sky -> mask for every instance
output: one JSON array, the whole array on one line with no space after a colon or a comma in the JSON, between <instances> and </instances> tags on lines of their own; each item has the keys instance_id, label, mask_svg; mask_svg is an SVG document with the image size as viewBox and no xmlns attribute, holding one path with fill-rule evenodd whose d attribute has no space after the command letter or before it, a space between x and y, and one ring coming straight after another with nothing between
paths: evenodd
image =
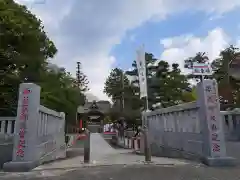
<instances>
[{"instance_id":1,"label":"sky","mask_svg":"<svg viewBox=\"0 0 240 180\"><path fill-rule=\"evenodd\" d=\"M57 55L50 62L65 68L75 76L77 60L82 63L82 70L87 76L89 81L90 93L102 100L108 100L108 98L103 92L104 83L112 68L119 67L128 70L136 56L136 50L140 45L144 44L146 52L152 52L156 58L167 61L170 63L179 63L183 68L183 62L185 58L193 56L198 52L206 52L211 61L218 56L220 51L231 44L240 46L240 4L240 0L137 0L15 0L19 3L24 4L43 21L47 33L49 37L55 44L58 50Z\"/></svg>"}]
</instances>

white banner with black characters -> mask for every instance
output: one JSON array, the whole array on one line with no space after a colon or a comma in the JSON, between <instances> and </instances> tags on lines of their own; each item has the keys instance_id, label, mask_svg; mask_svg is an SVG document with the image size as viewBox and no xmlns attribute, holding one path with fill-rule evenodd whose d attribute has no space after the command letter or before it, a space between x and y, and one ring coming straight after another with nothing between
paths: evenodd
<instances>
[{"instance_id":1,"label":"white banner with black characters","mask_svg":"<svg viewBox=\"0 0 240 180\"><path fill-rule=\"evenodd\" d=\"M137 51L137 56L136 60L138 72L139 81L140 91L140 98L145 97L147 97L147 83L146 72L146 68L145 55L144 46L141 46Z\"/></svg>"}]
</instances>

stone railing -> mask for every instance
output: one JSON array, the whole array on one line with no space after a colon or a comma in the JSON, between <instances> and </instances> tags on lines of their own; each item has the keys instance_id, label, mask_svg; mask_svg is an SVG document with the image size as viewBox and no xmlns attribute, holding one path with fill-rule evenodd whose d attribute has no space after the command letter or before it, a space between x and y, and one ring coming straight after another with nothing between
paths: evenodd
<instances>
[{"instance_id":1,"label":"stone railing","mask_svg":"<svg viewBox=\"0 0 240 180\"><path fill-rule=\"evenodd\" d=\"M198 98L196 102L188 103L162 109L160 109L150 112L143 112L142 124L148 127L149 133L149 141L151 146L152 154L155 155L171 157L181 157L198 159L209 165L217 166L220 165L234 165L234 159L226 156L226 149L223 125L222 124L222 119L220 111L220 107L217 88L217 84L215 80L205 80L197 85L197 94ZM140 148L142 152L144 148Z\"/></svg>"},{"instance_id":2,"label":"stone railing","mask_svg":"<svg viewBox=\"0 0 240 180\"><path fill-rule=\"evenodd\" d=\"M43 106L39 106L39 117L37 135L38 143L37 145L38 157L41 162L40 163L60 158L65 155L65 125L65 114L63 113L56 112Z\"/></svg>"},{"instance_id":3,"label":"stone railing","mask_svg":"<svg viewBox=\"0 0 240 180\"><path fill-rule=\"evenodd\" d=\"M10 136L14 134L15 122L15 117L0 117L0 135L10 135Z\"/></svg>"},{"instance_id":4,"label":"stone railing","mask_svg":"<svg viewBox=\"0 0 240 180\"><path fill-rule=\"evenodd\" d=\"M62 158L66 157L65 130L65 114L61 112L57 112L40 105L40 87L34 84L30 83L24 83L20 85L19 91L19 95L17 115L14 129L13 131L10 125L8 120L7 126L5 122L4 133L5 135L7 131L12 133L14 130L13 148L12 153L12 162L6 162L3 167L5 171L27 171L45 162Z\"/></svg>"},{"instance_id":5,"label":"stone railing","mask_svg":"<svg viewBox=\"0 0 240 180\"><path fill-rule=\"evenodd\" d=\"M13 141L14 130L15 124L15 117L0 117L0 168L1 170L2 166L4 163L12 160Z\"/></svg>"},{"instance_id":6,"label":"stone railing","mask_svg":"<svg viewBox=\"0 0 240 180\"><path fill-rule=\"evenodd\" d=\"M161 109L148 113L147 120L144 124L148 127L149 131L150 142L152 142L152 153L156 155L162 155L161 147L170 148L177 150L179 150L201 156L203 156L203 145L202 134L200 126L199 112L199 108L196 102L191 102L193 103L188 103L180 105L167 108ZM172 153L171 151L167 151L163 153ZM166 156L173 156L170 154L166 154Z\"/></svg>"},{"instance_id":7,"label":"stone railing","mask_svg":"<svg viewBox=\"0 0 240 180\"><path fill-rule=\"evenodd\" d=\"M221 112L223 119L223 124L225 135L226 140L231 141L240 141L240 111L236 111L234 110L232 111L221 111Z\"/></svg>"}]
</instances>

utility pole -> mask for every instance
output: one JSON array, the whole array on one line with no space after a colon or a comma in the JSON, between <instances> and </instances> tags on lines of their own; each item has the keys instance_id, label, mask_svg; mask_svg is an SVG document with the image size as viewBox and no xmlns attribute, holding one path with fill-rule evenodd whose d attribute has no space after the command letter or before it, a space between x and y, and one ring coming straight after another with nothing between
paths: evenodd
<instances>
[{"instance_id":1,"label":"utility pole","mask_svg":"<svg viewBox=\"0 0 240 180\"><path fill-rule=\"evenodd\" d=\"M227 84L229 87L230 79L230 71L229 73L230 69L230 66L233 61L233 59L231 60L227 63Z\"/></svg>"},{"instance_id":2,"label":"utility pole","mask_svg":"<svg viewBox=\"0 0 240 180\"><path fill-rule=\"evenodd\" d=\"M80 71L80 67L81 63L79 62L77 62L77 65L76 70L77 68L76 73L77 84L80 90L81 87L81 83L80 79L81 81ZM76 112L76 126L78 123L78 112Z\"/></svg>"},{"instance_id":3,"label":"utility pole","mask_svg":"<svg viewBox=\"0 0 240 180\"><path fill-rule=\"evenodd\" d=\"M122 111L124 112L125 105L124 92L124 87L125 89L124 82L124 72L122 71L121 77L122 91L121 95L122 97Z\"/></svg>"},{"instance_id":4,"label":"utility pole","mask_svg":"<svg viewBox=\"0 0 240 180\"><path fill-rule=\"evenodd\" d=\"M81 88L81 81L80 68L81 63L79 62L77 62L77 69L76 73L77 83L78 87Z\"/></svg>"}]
</instances>

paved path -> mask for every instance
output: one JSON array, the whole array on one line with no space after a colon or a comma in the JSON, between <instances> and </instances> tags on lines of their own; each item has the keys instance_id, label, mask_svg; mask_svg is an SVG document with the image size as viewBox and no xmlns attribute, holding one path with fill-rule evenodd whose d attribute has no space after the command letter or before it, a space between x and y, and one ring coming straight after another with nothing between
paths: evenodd
<instances>
[{"instance_id":1,"label":"paved path","mask_svg":"<svg viewBox=\"0 0 240 180\"><path fill-rule=\"evenodd\" d=\"M69 159L61 161L57 161L52 163L40 166L34 170L58 169L69 168L77 168L87 166L108 165L117 165L121 164L123 165L144 164L144 157L142 156L137 155L133 154L131 150L119 149L115 149L110 146L102 137L101 135L97 133L93 133L92 135L91 133L91 142L90 140L91 151L90 158L91 162L88 164L84 164L83 161L83 156L79 156ZM187 164L187 162L182 160L173 159L167 158L161 158L153 157L152 159L154 164L170 165L175 164L182 165ZM79 149L79 151L81 150L83 149Z\"/></svg>"}]
</instances>

